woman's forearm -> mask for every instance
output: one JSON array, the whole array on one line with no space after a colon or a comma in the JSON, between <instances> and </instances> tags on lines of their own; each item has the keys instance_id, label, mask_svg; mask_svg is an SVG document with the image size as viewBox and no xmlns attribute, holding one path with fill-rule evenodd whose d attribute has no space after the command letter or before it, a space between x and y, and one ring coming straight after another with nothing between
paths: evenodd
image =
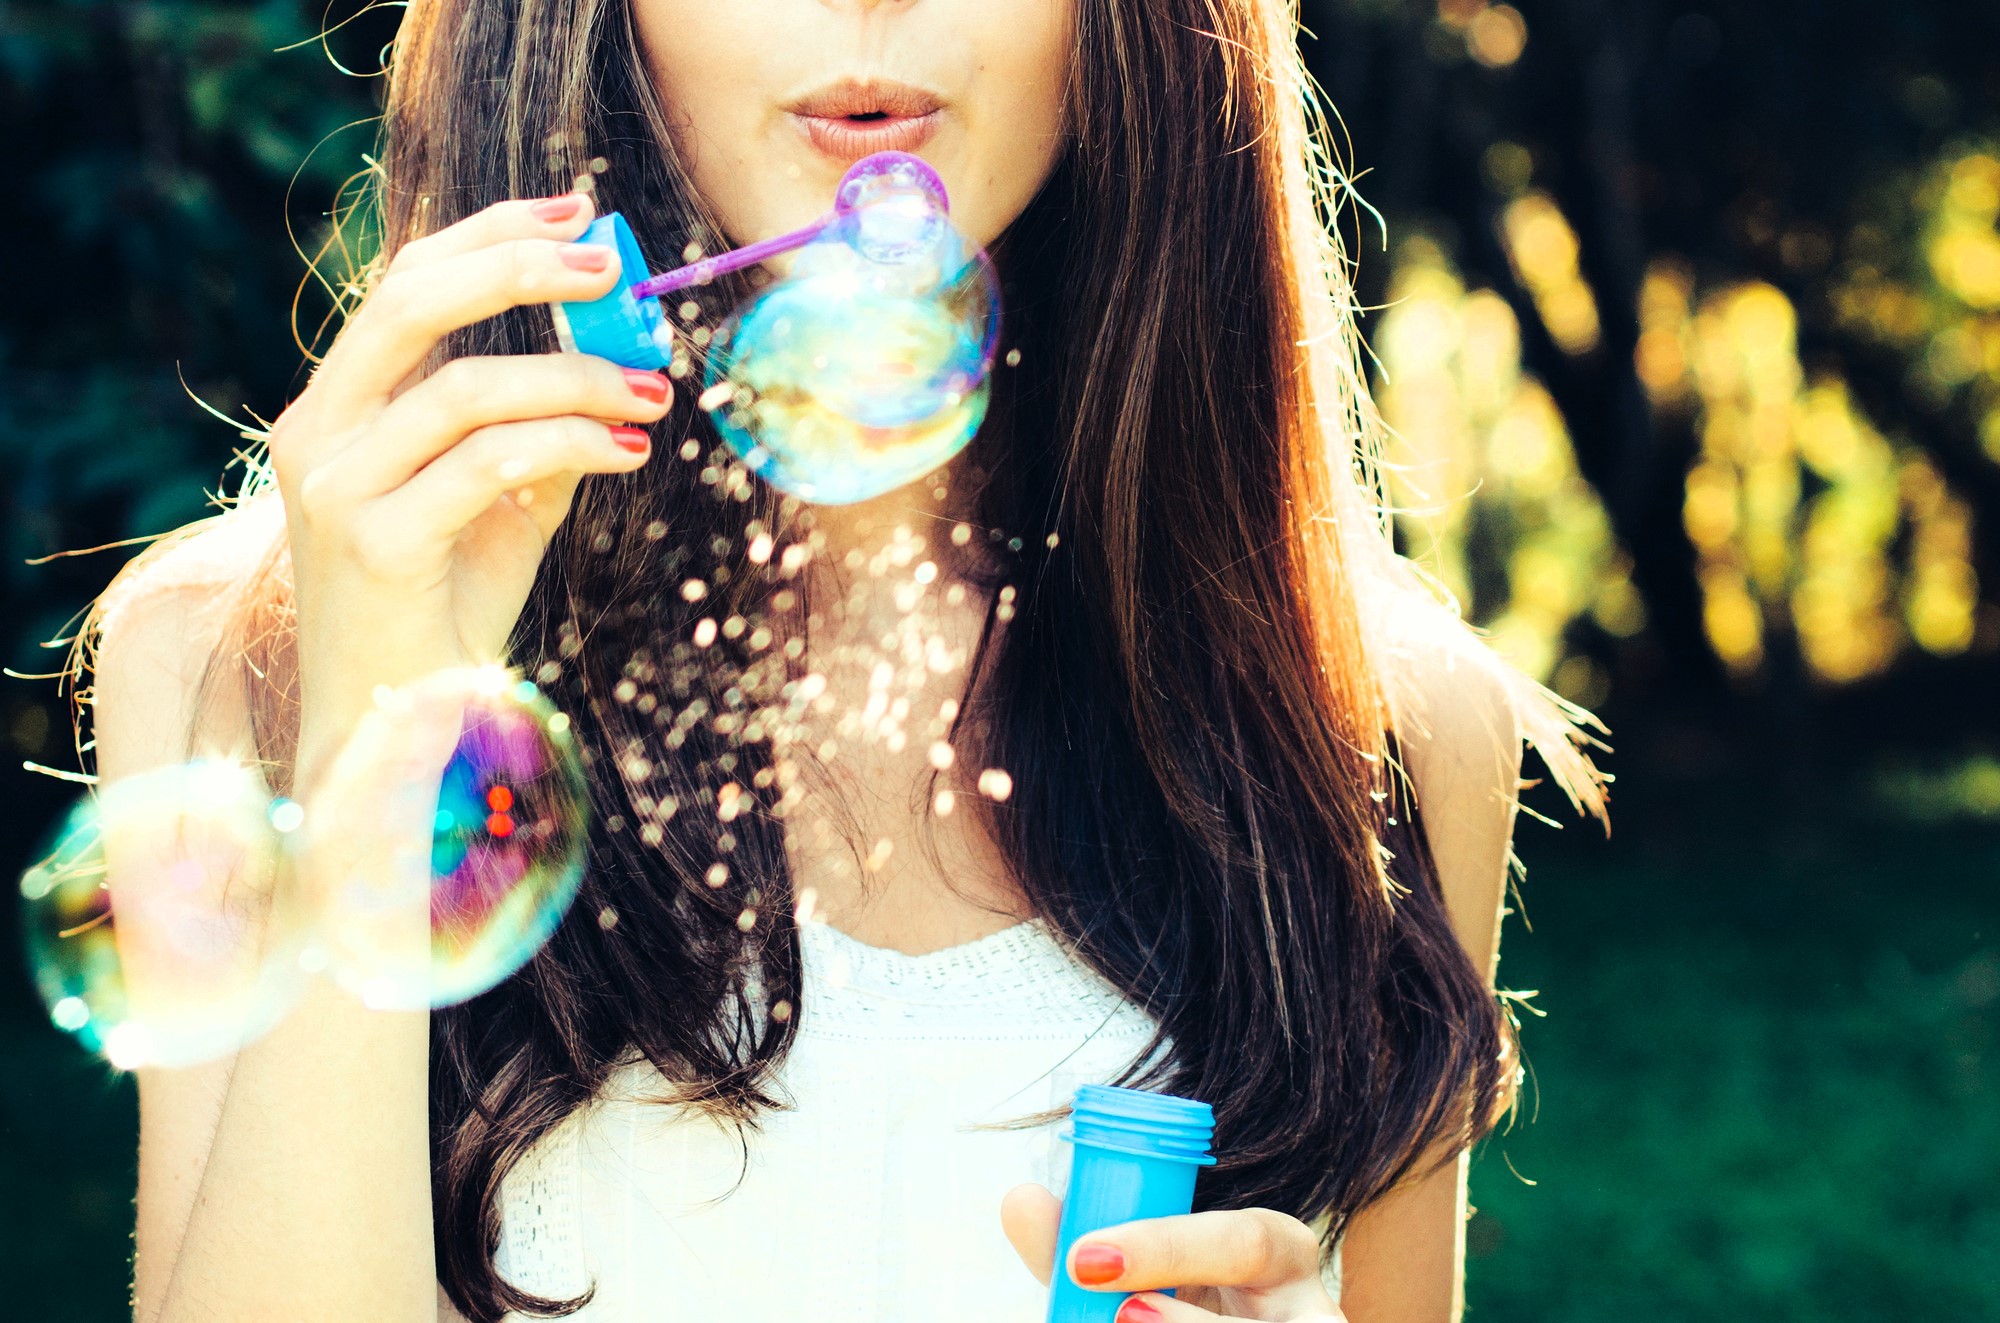
<instances>
[{"instance_id":1,"label":"woman's forearm","mask_svg":"<svg viewBox=\"0 0 2000 1323\"><path fill-rule=\"evenodd\" d=\"M141 1260L164 1251L172 1266L141 1272L137 1316L148 1323L178 1323L182 1320L431 1320L436 1311L428 1148L428 1015L369 1010L325 982L316 982L285 1021L237 1056L185 1230L176 1247L139 1244Z\"/></svg>"}]
</instances>

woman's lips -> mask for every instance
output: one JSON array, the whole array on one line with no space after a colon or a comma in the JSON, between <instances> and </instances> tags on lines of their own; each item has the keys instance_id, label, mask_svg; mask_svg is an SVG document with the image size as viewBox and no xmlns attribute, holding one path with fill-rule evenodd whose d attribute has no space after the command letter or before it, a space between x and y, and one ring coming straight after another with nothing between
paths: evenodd
<instances>
[{"instance_id":1,"label":"woman's lips","mask_svg":"<svg viewBox=\"0 0 2000 1323\"><path fill-rule=\"evenodd\" d=\"M787 113L816 150L840 162L851 162L879 151L914 152L930 139L938 126L943 104L938 96L913 85L893 81L845 79L807 93L787 107Z\"/></svg>"},{"instance_id":2,"label":"woman's lips","mask_svg":"<svg viewBox=\"0 0 2000 1323\"><path fill-rule=\"evenodd\" d=\"M900 115L880 114L871 117L818 115L791 112L791 116L815 150L838 161L851 162L876 152L889 151L916 152L932 137L937 129L941 111L932 110L925 113Z\"/></svg>"}]
</instances>

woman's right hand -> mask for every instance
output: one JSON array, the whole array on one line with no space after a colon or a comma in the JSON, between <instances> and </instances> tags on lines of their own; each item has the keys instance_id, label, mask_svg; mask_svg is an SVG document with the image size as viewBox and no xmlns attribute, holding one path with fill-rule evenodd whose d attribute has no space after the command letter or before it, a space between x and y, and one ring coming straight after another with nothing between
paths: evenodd
<instances>
[{"instance_id":1,"label":"woman's right hand","mask_svg":"<svg viewBox=\"0 0 2000 1323\"><path fill-rule=\"evenodd\" d=\"M668 410L672 390L664 374L623 369L602 357L571 353L460 358L424 374L441 336L519 305L594 299L609 291L618 277L616 252L606 246L573 244L594 217L588 195L505 201L400 248L303 391L272 427L271 460L285 507L294 576L302 721L298 768L302 785L351 733L381 685L400 686L457 666L499 661L547 546L585 473L633 471L651 454L645 431L599 422L655 423Z\"/></svg>"}]
</instances>

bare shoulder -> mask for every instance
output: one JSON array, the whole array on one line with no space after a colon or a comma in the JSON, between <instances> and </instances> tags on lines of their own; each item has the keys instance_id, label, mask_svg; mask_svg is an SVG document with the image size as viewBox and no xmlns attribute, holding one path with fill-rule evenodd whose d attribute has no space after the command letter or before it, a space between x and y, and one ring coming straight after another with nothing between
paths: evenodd
<instances>
[{"instance_id":1,"label":"bare shoulder","mask_svg":"<svg viewBox=\"0 0 2000 1323\"><path fill-rule=\"evenodd\" d=\"M1474 634L1453 622L1452 627L1427 632L1425 645L1404 654L1410 670L1404 690L1407 702L1398 738L1453 925L1477 965L1489 971L1497 956L1499 916L1504 897L1524 751L1513 691L1503 668L1509 665Z\"/></svg>"},{"instance_id":2,"label":"bare shoulder","mask_svg":"<svg viewBox=\"0 0 2000 1323\"><path fill-rule=\"evenodd\" d=\"M90 692L98 777L105 782L186 758L190 753L249 754L250 730L247 706L233 669L225 666L211 676L243 587L271 550L273 533L269 508L245 506L175 536L172 544L153 549L122 570L99 600ZM275 535L283 535L281 514Z\"/></svg>"}]
</instances>

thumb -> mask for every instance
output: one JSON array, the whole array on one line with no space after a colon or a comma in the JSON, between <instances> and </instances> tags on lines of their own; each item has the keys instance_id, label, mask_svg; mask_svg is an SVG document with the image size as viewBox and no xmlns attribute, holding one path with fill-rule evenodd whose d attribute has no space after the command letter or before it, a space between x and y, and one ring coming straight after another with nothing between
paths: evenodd
<instances>
[{"instance_id":1,"label":"thumb","mask_svg":"<svg viewBox=\"0 0 2000 1323\"><path fill-rule=\"evenodd\" d=\"M1040 1184L1025 1183L1010 1190L1002 1199L1001 1219L1004 1232L1022 1261L1044 1286L1048 1285L1052 1274L1062 1206L1056 1196Z\"/></svg>"}]
</instances>

